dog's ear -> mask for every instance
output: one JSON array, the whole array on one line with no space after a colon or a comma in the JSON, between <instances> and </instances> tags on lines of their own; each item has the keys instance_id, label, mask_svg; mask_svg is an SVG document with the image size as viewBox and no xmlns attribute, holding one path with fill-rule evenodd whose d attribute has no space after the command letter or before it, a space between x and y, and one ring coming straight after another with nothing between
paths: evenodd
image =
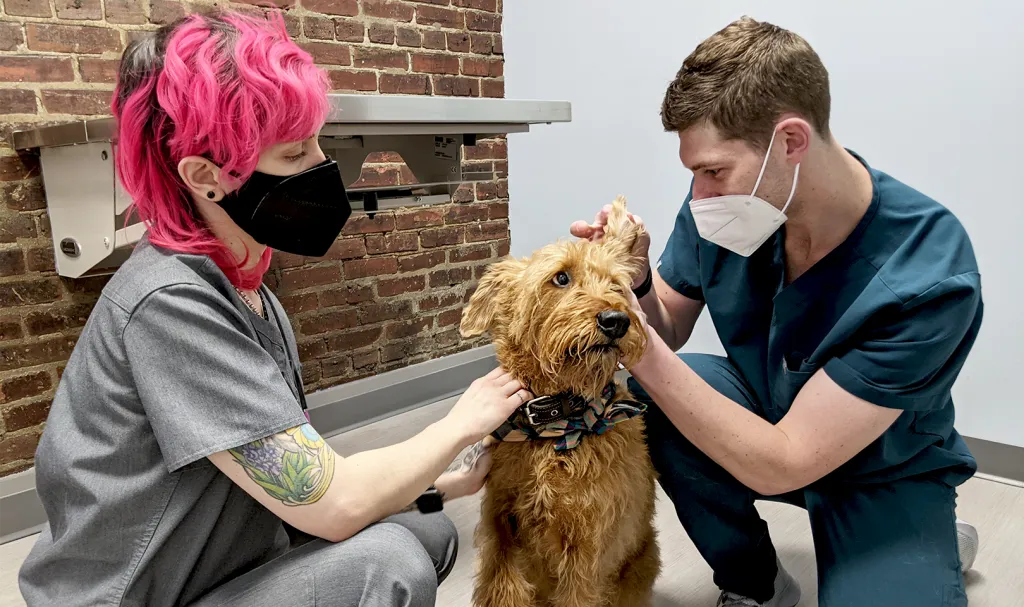
<instances>
[{"instance_id":1,"label":"dog's ear","mask_svg":"<svg viewBox=\"0 0 1024 607\"><path fill-rule=\"evenodd\" d=\"M603 241L606 245L620 255L625 256L631 253L634 245L644 229L629 219L627 211L625 198L620 195L613 201L611 211L608 216Z\"/></svg>"},{"instance_id":2,"label":"dog's ear","mask_svg":"<svg viewBox=\"0 0 1024 607\"><path fill-rule=\"evenodd\" d=\"M523 261L512 258L508 258L491 265L481 279L468 304L463 310L460 327L460 334L465 338L482 334L490 330L497 315L502 295L507 289L514 288L525 266Z\"/></svg>"}]
</instances>

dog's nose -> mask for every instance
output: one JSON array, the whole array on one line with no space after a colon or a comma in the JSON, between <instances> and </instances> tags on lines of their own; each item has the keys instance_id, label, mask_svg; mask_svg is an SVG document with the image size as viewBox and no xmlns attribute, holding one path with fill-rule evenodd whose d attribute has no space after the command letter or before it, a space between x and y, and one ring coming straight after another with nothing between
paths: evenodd
<instances>
[{"instance_id":1,"label":"dog's nose","mask_svg":"<svg viewBox=\"0 0 1024 607\"><path fill-rule=\"evenodd\" d=\"M597 324L599 329L603 334L612 339L618 339L624 336L628 331L630 324L630 320L628 314L620 311L609 310L601 312L597 315Z\"/></svg>"}]
</instances>

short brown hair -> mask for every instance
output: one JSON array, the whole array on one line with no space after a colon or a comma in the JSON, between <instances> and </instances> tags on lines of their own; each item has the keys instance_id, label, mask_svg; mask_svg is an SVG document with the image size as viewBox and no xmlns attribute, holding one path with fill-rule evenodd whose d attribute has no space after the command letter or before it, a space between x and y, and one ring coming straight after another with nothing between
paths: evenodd
<instances>
[{"instance_id":1,"label":"short brown hair","mask_svg":"<svg viewBox=\"0 0 1024 607\"><path fill-rule=\"evenodd\" d=\"M780 27L744 16L702 42L686 59L666 93L661 112L664 128L671 132L681 132L696 124L707 123L717 128L725 139L741 139L762 150L766 148L778 116L793 111L808 120L823 138L829 134L830 95L828 73L817 54L803 38Z\"/></svg>"}]
</instances>

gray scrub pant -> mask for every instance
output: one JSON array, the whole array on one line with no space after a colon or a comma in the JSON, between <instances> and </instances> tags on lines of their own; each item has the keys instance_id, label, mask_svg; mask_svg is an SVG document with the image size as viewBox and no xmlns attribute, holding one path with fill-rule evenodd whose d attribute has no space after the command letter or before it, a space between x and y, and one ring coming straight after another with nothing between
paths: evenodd
<instances>
[{"instance_id":1,"label":"gray scrub pant","mask_svg":"<svg viewBox=\"0 0 1024 607\"><path fill-rule=\"evenodd\" d=\"M417 512L397 514L371 526L347 540L337 543L315 539L293 549L281 556L218 587L194 603L192 607L226 606L269 607L434 607L438 586L451 570L457 557L458 537L454 524L442 513L425 515Z\"/></svg>"}]
</instances>

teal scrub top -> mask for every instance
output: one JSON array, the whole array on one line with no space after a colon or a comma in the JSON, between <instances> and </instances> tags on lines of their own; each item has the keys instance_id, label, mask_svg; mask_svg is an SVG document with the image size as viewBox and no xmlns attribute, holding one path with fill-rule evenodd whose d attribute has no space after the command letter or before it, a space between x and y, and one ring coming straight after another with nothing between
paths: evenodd
<instances>
[{"instance_id":1,"label":"teal scrub top","mask_svg":"<svg viewBox=\"0 0 1024 607\"><path fill-rule=\"evenodd\" d=\"M728 356L762 406L761 415L773 424L782 419L805 382L820 369L847 392L874 404L904 411L882 436L835 472L848 482L878 483L928 473L955 486L973 475L977 465L955 427L951 388L978 334L983 315L980 276L970 239L958 219L939 203L890 176L869 166L861 157L851 152L869 171L873 182L873 197L863 218L845 241L790 284L785 284L784 244L785 224L747 259L699 237L689 206L693 186L681 209L657 268L662 278L679 293L704 302Z\"/></svg>"}]
</instances>

